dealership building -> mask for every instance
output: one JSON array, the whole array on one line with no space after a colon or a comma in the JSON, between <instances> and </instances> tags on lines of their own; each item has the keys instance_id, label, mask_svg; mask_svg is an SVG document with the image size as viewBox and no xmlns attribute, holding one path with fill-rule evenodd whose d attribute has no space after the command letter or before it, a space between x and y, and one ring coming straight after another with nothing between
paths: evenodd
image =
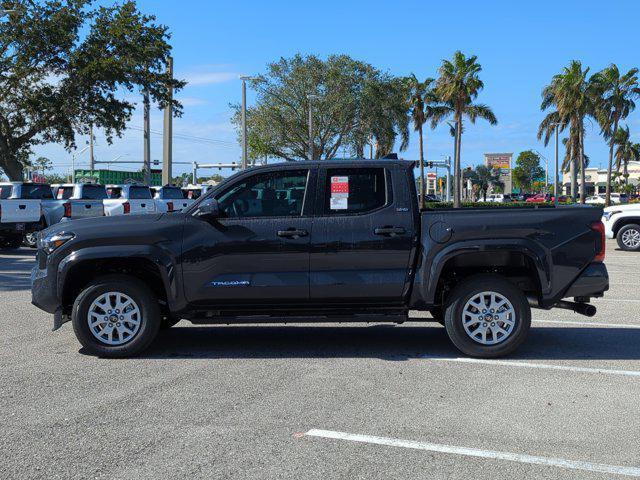
<instances>
[{"instance_id":1,"label":"dealership building","mask_svg":"<svg viewBox=\"0 0 640 480\"><path fill-rule=\"evenodd\" d=\"M606 192L607 169L594 167L585 169L585 192L587 195L602 194ZM630 161L627 168L629 174L628 183L634 186L637 192L640 185L640 162L634 161ZM569 172L564 172L562 181L563 193L567 195L571 193L571 177ZM579 173L577 176L578 192L581 181ZM611 184L617 183L616 179Z\"/></svg>"}]
</instances>

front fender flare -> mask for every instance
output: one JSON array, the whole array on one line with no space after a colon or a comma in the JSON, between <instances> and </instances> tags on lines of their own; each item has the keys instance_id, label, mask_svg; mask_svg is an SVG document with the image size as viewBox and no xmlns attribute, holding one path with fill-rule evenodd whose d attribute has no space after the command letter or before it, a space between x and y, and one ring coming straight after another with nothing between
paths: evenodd
<instances>
[{"instance_id":1,"label":"front fender flare","mask_svg":"<svg viewBox=\"0 0 640 480\"><path fill-rule=\"evenodd\" d=\"M57 267L57 283L56 287L58 298L62 300L63 289L69 273L73 268L83 262L93 260L103 260L123 258L141 258L149 261L157 267L166 292L169 305L171 310L181 302L179 283L179 273L176 268L176 260L169 251L164 249L157 245L122 245L120 246L99 246L83 248L72 252L61 260Z\"/></svg>"}]
</instances>

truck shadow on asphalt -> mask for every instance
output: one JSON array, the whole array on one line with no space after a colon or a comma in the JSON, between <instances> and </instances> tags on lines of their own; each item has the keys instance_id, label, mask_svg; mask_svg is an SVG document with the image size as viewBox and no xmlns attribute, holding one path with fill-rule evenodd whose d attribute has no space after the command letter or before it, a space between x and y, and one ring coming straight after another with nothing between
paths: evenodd
<instances>
[{"instance_id":1,"label":"truck shadow on asphalt","mask_svg":"<svg viewBox=\"0 0 640 480\"><path fill-rule=\"evenodd\" d=\"M236 326L188 326L183 323L162 332L143 357L160 359L181 358L241 359L256 358L375 358L391 361L403 361L420 358L441 357L452 358L463 356L451 344L443 327L430 323L395 326L391 325L351 326L290 326L286 325ZM510 359L607 360L640 360L640 329L616 328L533 327L529 338Z\"/></svg>"}]
</instances>

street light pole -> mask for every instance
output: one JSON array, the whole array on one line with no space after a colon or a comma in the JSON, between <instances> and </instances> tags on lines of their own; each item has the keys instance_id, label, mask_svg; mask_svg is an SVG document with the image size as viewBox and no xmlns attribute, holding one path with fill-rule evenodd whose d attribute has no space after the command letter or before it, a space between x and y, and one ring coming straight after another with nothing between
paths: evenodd
<instances>
[{"instance_id":1,"label":"street light pole","mask_svg":"<svg viewBox=\"0 0 640 480\"><path fill-rule=\"evenodd\" d=\"M246 98L246 81L251 77L245 76L241 76L240 78L242 81L242 100L241 113L242 135L242 150L241 169L243 170L247 168L248 149L247 147L248 143L247 136L246 109L247 111Z\"/></svg>"},{"instance_id":2,"label":"street light pole","mask_svg":"<svg viewBox=\"0 0 640 480\"><path fill-rule=\"evenodd\" d=\"M162 182L163 185L171 184L172 178L172 131L173 107L171 102L173 98L173 90L170 86L168 89L169 99L164 111L163 151L163 159ZM167 72L170 77L173 78L173 61L172 57L167 57Z\"/></svg>"},{"instance_id":3,"label":"street light pole","mask_svg":"<svg viewBox=\"0 0 640 480\"><path fill-rule=\"evenodd\" d=\"M151 175L150 168L151 170L150 147L150 102L149 93L146 89L143 93L143 114L144 118L143 123L143 172L144 183L147 185L151 185Z\"/></svg>"},{"instance_id":4,"label":"street light pole","mask_svg":"<svg viewBox=\"0 0 640 480\"><path fill-rule=\"evenodd\" d=\"M565 125L562 123L554 123L553 125L555 129L555 169L554 192L554 206L558 207L559 186L558 188L559 180L559 127Z\"/></svg>"},{"instance_id":5,"label":"street light pole","mask_svg":"<svg viewBox=\"0 0 640 480\"><path fill-rule=\"evenodd\" d=\"M314 160L314 144L313 137L314 139L313 126L313 113L312 108L313 104L312 101L320 97L314 94L308 94L307 97L309 103L308 107L309 113L308 121L309 129L309 160Z\"/></svg>"},{"instance_id":6,"label":"street light pole","mask_svg":"<svg viewBox=\"0 0 640 480\"><path fill-rule=\"evenodd\" d=\"M88 149L89 149L89 144L82 149L78 152L74 152L72 155L72 168L71 183L75 183L75 162L76 156L81 154Z\"/></svg>"}]
</instances>

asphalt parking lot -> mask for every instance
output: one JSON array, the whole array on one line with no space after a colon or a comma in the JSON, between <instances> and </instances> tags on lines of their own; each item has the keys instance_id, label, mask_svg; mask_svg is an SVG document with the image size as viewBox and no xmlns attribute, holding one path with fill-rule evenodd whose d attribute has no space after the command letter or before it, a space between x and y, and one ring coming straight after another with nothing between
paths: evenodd
<instances>
[{"instance_id":1,"label":"asphalt parking lot","mask_svg":"<svg viewBox=\"0 0 640 480\"><path fill-rule=\"evenodd\" d=\"M640 477L640 255L621 251L609 240L606 258L612 286L605 299L594 300L599 312L592 320L564 310L533 311L533 327L527 343L511 358L493 361L463 360L448 342L444 329L438 324L410 322L403 325L234 326L196 327L184 321L164 333L144 357L124 360L105 360L82 354L69 324L53 334L51 317L30 305L29 276L34 254L27 249L0 254L0 468L0 478L154 478L191 478L500 479L617 478Z\"/></svg>"}]
</instances>

